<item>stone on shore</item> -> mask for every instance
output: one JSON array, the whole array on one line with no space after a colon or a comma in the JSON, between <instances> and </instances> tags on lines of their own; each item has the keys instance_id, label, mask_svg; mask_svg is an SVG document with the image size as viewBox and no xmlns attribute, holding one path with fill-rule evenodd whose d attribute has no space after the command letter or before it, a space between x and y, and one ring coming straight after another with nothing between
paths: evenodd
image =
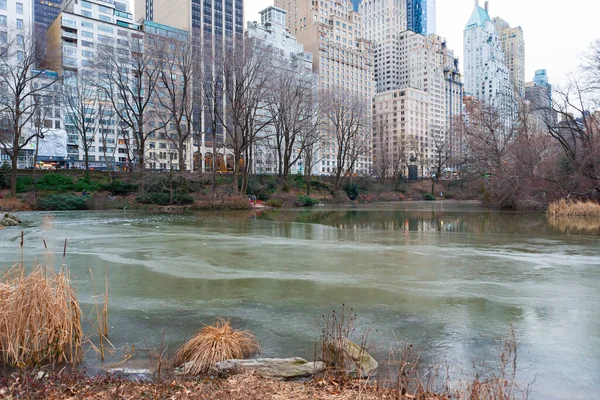
<instances>
[{"instance_id":1,"label":"stone on shore","mask_svg":"<svg viewBox=\"0 0 600 400\"><path fill-rule=\"evenodd\" d=\"M5 227L16 226L22 222L20 219L13 215L6 213L5 212L4 217L0 218L0 226Z\"/></svg>"},{"instance_id":2,"label":"stone on shore","mask_svg":"<svg viewBox=\"0 0 600 400\"><path fill-rule=\"evenodd\" d=\"M344 339L339 341L332 340L327 343L327 350L330 354L328 358L331 360L343 360L344 365L338 365L334 367L344 369L349 376L353 378L368 378L374 370L378 368L378 363L364 348L348 339Z\"/></svg>"},{"instance_id":3,"label":"stone on shore","mask_svg":"<svg viewBox=\"0 0 600 400\"><path fill-rule=\"evenodd\" d=\"M265 378L280 380L290 380L300 378L309 377L325 370L325 364L321 362L310 362L298 357L290 358L263 358L243 360L237 359L220 362L215 365L215 369L220 372L230 374L250 372L254 372Z\"/></svg>"}]
</instances>

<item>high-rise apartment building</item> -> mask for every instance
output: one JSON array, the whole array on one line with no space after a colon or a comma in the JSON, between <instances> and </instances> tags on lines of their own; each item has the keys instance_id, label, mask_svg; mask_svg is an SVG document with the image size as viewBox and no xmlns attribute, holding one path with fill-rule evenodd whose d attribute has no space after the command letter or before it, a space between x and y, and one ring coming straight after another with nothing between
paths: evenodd
<instances>
[{"instance_id":1,"label":"high-rise apartment building","mask_svg":"<svg viewBox=\"0 0 600 400\"><path fill-rule=\"evenodd\" d=\"M95 80L97 76L94 68L98 49L104 45L116 45L125 58L130 52L130 41L143 40L143 33L133 21L132 14L128 12L128 3L115 1L109 3L99 0L66 0L63 6L63 10L48 30L48 46L61 51L61 61L55 68L65 78L65 84L77 85L77 79L86 79ZM128 135L123 132L123 128L115 116L107 116L96 120L92 130L101 134L90 134L89 153L89 160L91 168L105 168L108 160L114 166L125 167L132 156L133 148ZM76 124L69 114L70 110L64 109L64 127L67 133L67 154L71 167L83 167L84 153L81 137ZM106 108L110 108L107 100Z\"/></svg>"},{"instance_id":2,"label":"high-rise apartment building","mask_svg":"<svg viewBox=\"0 0 600 400\"><path fill-rule=\"evenodd\" d=\"M427 174L436 146L447 146L450 133L450 123L453 117L461 113L462 95L462 83L457 61L452 51L448 48L444 39L434 34L426 36L406 29L406 23L397 24L398 19L404 20L405 2L394 0L366 0L363 5L365 33L366 37L373 42L375 64L377 92L374 109L374 135L375 151L375 165L380 169L386 169L389 161L396 165L399 159L404 159L405 166L412 159L412 163L420 163L423 168L421 172Z\"/></svg>"},{"instance_id":3,"label":"high-rise apartment building","mask_svg":"<svg viewBox=\"0 0 600 400\"><path fill-rule=\"evenodd\" d=\"M277 68L285 69L295 74L299 79L303 79L309 85L316 86L316 77L312 72L312 54L304 51L304 48L289 31L286 25L288 11L272 6L260 12L261 18L261 23L253 22L248 23L247 33L248 37L257 39L272 49L273 59L268 61L274 62ZM277 149L276 137L273 125L269 126L259 133L253 151L253 164L252 172L259 174L273 174L278 172L279 156ZM290 172L294 174L303 172L303 161L301 157L292 167ZM268 120L271 114L264 112L269 115L260 115Z\"/></svg>"},{"instance_id":4,"label":"high-rise apartment building","mask_svg":"<svg viewBox=\"0 0 600 400\"><path fill-rule=\"evenodd\" d=\"M499 17L494 17L493 21L496 31L500 38L505 58L506 64L509 70L509 74L512 85L519 97L524 97L525 67L525 43L522 27L512 27L505 21Z\"/></svg>"},{"instance_id":5,"label":"high-rise apartment building","mask_svg":"<svg viewBox=\"0 0 600 400\"><path fill-rule=\"evenodd\" d=\"M426 36L436 32L436 0L405 0L407 13L407 26L409 30Z\"/></svg>"},{"instance_id":6,"label":"high-rise apartment building","mask_svg":"<svg viewBox=\"0 0 600 400\"><path fill-rule=\"evenodd\" d=\"M403 78L400 62L401 55L398 43L401 34L406 31L406 0L365 0L361 8L365 37L373 43L374 77L376 84L376 91L381 92L398 88Z\"/></svg>"},{"instance_id":7,"label":"high-rise apartment building","mask_svg":"<svg viewBox=\"0 0 600 400\"><path fill-rule=\"evenodd\" d=\"M488 12L488 2L485 3L485 8L479 7L479 1L475 0L475 6L464 31L464 84L465 94L471 96L487 105L496 108L504 118L510 119L514 111L514 93L505 59L502 43Z\"/></svg>"},{"instance_id":8,"label":"high-rise apartment building","mask_svg":"<svg viewBox=\"0 0 600 400\"><path fill-rule=\"evenodd\" d=\"M287 25L291 32L304 47L305 51L312 53L313 59L313 72L319 75L319 89L323 92L345 93L363 102L365 112L362 130L368 136L371 131L371 115L372 99L374 94L372 49L369 41L364 38L361 15L355 11L351 0L341 0L321 2L309 0L275 0L275 6L287 10ZM336 163L337 145L331 135L326 132L321 148L321 163L314 172L320 174L333 174L338 167ZM353 171L362 174L369 174L371 169L371 153L365 153L359 157Z\"/></svg>"},{"instance_id":9,"label":"high-rise apartment building","mask_svg":"<svg viewBox=\"0 0 600 400\"><path fill-rule=\"evenodd\" d=\"M525 89L524 98L529 104L529 108L535 119L539 127L545 127L547 123L556 123L557 119L557 115L552 108L552 87L549 82L546 69L536 71L533 81L525 83Z\"/></svg>"},{"instance_id":10,"label":"high-rise apartment building","mask_svg":"<svg viewBox=\"0 0 600 400\"><path fill-rule=\"evenodd\" d=\"M206 55L205 60L211 60L210 52L223 53L237 42L242 41L244 36L244 0L134 0L135 8L134 13L136 20L140 21L144 19L189 32L191 40L203 43L203 50ZM224 164L219 160L228 158L227 151L224 147L225 140L223 127L220 123L213 124L211 114L205 110L210 110L210 105L206 104L204 110L198 109L194 110L194 129L195 133L194 146L197 150L195 156L198 161L194 163L197 168L203 168L207 172L213 164L213 140L220 152L214 158L217 162L213 165ZM206 77L210 75L211 65L204 65Z\"/></svg>"},{"instance_id":11,"label":"high-rise apartment building","mask_svg":"<svg viewBox=\"0 0 600 400\"><path fill-rule=\"evenodd\" d=\"M46 31L54 21L61 11L62 0L33 0L33 11L34 29L36 34L45 35Z\"/></svg>"}]
</instances>

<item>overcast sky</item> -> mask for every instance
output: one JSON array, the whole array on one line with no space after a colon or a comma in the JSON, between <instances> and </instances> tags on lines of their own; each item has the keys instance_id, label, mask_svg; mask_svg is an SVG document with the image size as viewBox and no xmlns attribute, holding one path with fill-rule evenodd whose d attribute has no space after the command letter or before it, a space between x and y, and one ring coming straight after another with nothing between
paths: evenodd
<instances>
[{"instance_id":1,"label":"overcast sky","mask_svg":"<svg viewBox=\"0 0 600 400\"><path fill-rule=\"evenodd\" d=\"M580 63L581 54L588 49L593 40L600 39L600 25L598 21L600 14L600 0L490 0L490 17L501 17L513 26L522 26L524 33L526 48L526 81L531 80L536 69L547 69L551 81L558 84L570 73L575 71ZM463 31L474 7L474 0L437 0L437 33L447 39L448 45L460 59L462 69ZM246 20L259 21L259 11L273 4L273 0L245 0ZM479 2L483 6L484 0Z\"/></svg>"}]
</instances>

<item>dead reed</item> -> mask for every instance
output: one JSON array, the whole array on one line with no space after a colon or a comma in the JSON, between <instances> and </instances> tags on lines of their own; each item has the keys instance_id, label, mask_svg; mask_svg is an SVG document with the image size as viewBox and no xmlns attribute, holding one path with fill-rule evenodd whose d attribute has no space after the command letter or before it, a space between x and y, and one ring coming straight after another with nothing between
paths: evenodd
<instances>
[{"instance_id":1,"label":"dead reed","mask_svg":"<svg viewBox=\"0 0 600 400\"><path fill-rule=\"evenodd\" d=\"M20 263L0 276L0 353L4 364L21 368L54 363L68 363L75 364L83 360L82 345L83 335L81 323L81 311L74 291L72 287L68 270L62 268L59 272L40 264L36 265L30 273L26 275L24 265Z\"/></svg>"},{"instance_id":2,"label":"dead reed","mask_svg":"<svg viewBox=\"0 0 600 400\"><path fill-rule=\"evenodd\" d=\"M600 218L600 204L592 201L582 201L561 199L552 203L548 206L547 213L548 217L596 217Z\"/></svg>"},{"instance_id":3,"label":"dead reed","mask_svg":"<svg viewBox=\"0 0 600 400\"><path fill-rule=\"evenodd\" d=\"M208 371L212 366L218 362L230 359L241 359L246 358L258 352L260 348L255 338L250 332L233 329L229 321L219 319L214 325L206 326L201 329L194 337L182 345L177 351L174 357L174 365L179 366L184 365L184 374L197 375Z\"/></svg>"}]
</instances>

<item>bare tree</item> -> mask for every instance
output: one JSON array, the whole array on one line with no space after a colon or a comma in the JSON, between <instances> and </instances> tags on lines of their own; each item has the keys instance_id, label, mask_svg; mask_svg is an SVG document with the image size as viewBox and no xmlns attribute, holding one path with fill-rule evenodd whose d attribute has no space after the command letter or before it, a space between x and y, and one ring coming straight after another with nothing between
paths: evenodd
<instances>
[{"instance_id":1,"label":"bare tree","mask_svg":"<svg viewBox=\"0 0 600 400\"><path fill-rule=\"evenodd\" d=\"M433 154L431 158L431 166L433 173L431 177L432 184L431 193L435 196L435 186L436 182L440 179L444 170L448 165L452 158L452 154L448 138L445 135L441 137L433 137Z\"/></svg>"},{"instance_id":2,"label":"bare tree","mask_svg":"<svg viewBox=\"0 0 600 400\"><path fill-rule=\"evenodd\" d=\"M113 137L114 136L114 132L111 128L114 123L115 113L110 102L106 101L104 93L97 93L97 110L96 114L97 118L97 128L100 135L100 140L102 147L103 154L110 183L113 181L112 172L114 159L117 146L117 143Z\"/></svg>"},{"instance_id":3,"label":"bare tree","mask_svg":"<svg viewBox=\"0 0 600 400\"><path fill-rule=\"evenodd\" d=\"M274 75L271 90L271 97L268 105L270 114L273 118L274 135L274 148L277 153L277 172L281 184L287 181L292 167L302 158L305 148L313 146L319 139L318 133L321 127L321 118L316 98L314 77L301 71L291 69L286 60L284 65L279 65Z\"/></svg>"},{"instance_id":4,"label":"bare tree","mask_svg":"<svg viewBox=\"0 0 600 400\"><path fill-rule=\"evenodd\" d=\"M33 140L37 137L36 129L30 129L32 120L36 114L36 108L41 104L33 99L37 96L43 96L59 79L58 75L48 73L37 66L43 66L45 60L53 55L30 33L24 32L10 32L7 42L0 51L0 144L11 161L11 196L16 196L17 173L19 154Z\"/></svg>"},{"instance_id":5,"label":"bare tree","mask_svg":"<svg viewBox=\"0 0 600 400\"><path fill-rule=\"evenodd\" d=\"M370 151L367 130L367 120L369 111L366 106L365 102L360 99L356 96L348 92L341 90L335 91L324 91L322 94L322 110L327 130L334 142L336 154L335 185L336 190L340 190L344 174L351 174L357 159L361 155Z\"/></svg>"},{"instance_id":6,"label":"bare tree","mask_svg":"<svg viewBox=\"0 0 600 400\"><path fill-rule=\"evenodd\" d=\"M374 164L375 174L385 182L386 178L390 175L390 171L394 166L392 161L395 153L391 138L388 134L388 124L387 119L378 119L373 122L373 130Z\"/></svg>"},{"instance_id":7,"label":"bare tree","mask_svg":"<svg viewBox=\"0 0 600 400\"><path fill-rule=\"evenodd\" d=\"M72 74L64 77L63 82L63 99L65 118L71 125L75 127L79 137L78 143L79 147L83 152L84 158L85 174L89 177L89 157L90 149L93 148L96 137L97 129L98 107L96 89L96 84L83 77Z\"/></svg>"},{"instance_id":8,"label":"bare tree","mask_svg":"<svg viewBox=\"0 0 600 400\"><path fill-rule=\"evenodd\" d=\"M167 137L175 146L177 153L179 171L184 172L186 168L186 145L194 132L192 121L194 108L194 92L193 83L195 77L199 82L198 72L202 70L198 66L202 58L201 54L202 46L193 46L193 42L167 38L157 38L153 39L159 42L156 47L160 72L157 94L159 104L166 113L159 113L165 128L171 124L174 124L174 133L167 132ZM203 85L198 85L197 91Z\"/></svg>"},{"instance_id":9,"label":"bare tree","mask_svg":"<svg viewBox=\"0 0 600 400\"><path fill-rule=\"evenodd\" d=\"M125 127L132 133L134 149L131 149L131 144L127 143L129 158L134 150L136 154L135 161L141 170L145 169L145 155L147 140L163 128L171 119L162 120L152 126L149 122L157 122L157 113L155 101L157 87L161 74L156 62L157 56L155 52L144 44L142 35L133 33L127 45L115 45L109 42L98 45L96 65L99 78L98 88L106 94L118 119L121 123L121 135L129 143L129 139L123 132Z\"/></svg>"},{"instance_id":10,"label":"bare tree","mask_svg":"<svg viewBox=\"0 0 600 400\"><path fill-rule=\"evenodd\" d=\"M271 123L272 117L268 112L266 101L269 93L269 86L272 75L270 65L266 60L268 59L267 49L256 40L249 37L243 40L227 42L225 52L215 50L216 54L224 54L218 58L217 78L222 75L224 96L223 101L223 107L219 107L216 101L214 111L225 132L225 145L232 151L234 159L233 180L234 193L240 193L245 194L252 161L252 148L258 134ZM240 172L242 175L241 190L239 183ZM241 168L242 156L244 169Z\"/></svg>"}]
</instances>

